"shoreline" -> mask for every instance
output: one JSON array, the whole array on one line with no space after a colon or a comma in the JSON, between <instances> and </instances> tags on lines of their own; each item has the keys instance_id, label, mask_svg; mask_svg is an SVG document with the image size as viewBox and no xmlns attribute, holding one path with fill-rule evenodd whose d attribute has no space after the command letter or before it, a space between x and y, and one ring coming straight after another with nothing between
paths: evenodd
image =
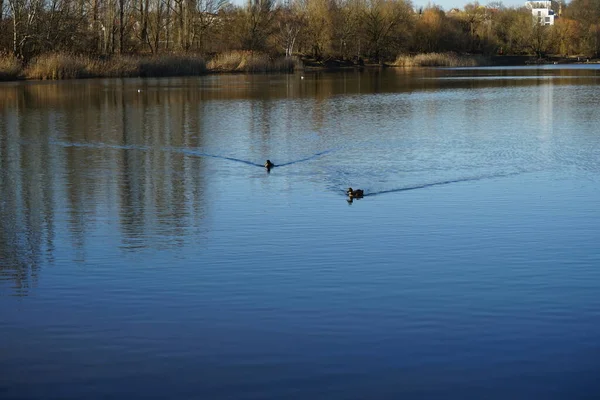
<instances>
[{"instance_id":1,"label":"shoreline","mask_svg":"<svg viewBox=\"0 0 600 400\"><path fill-rule=\"evenodd\" d=\"M82 65L85 61L78 60L79 64L73 66L68 64L72 59L61 60L51 65L42 65L48 69L44 71L35 71L36 65L24 67L20 65L12 65L10 72L3 71L0 64L0 83L43 80L55 80L119 78L133 78L188 77L225 74L257 74L274 73L321 72L390 68L443 68L464 67L468 68L487 67L505 67L555 65L578 65L599 64L600 60L581 57L566 57L550 56L543 58L532 56L459 56L465 59L478 60L472 65L396 65L392 63L375 63L359 59L352 60L331 58L319 61L309 57L295 57L264 60L264 54L256 57L263 57L258 64L252 62L253 57L238 51L235 61L224 65L214 59L207 64L202 57L172 55L160 57L127 56L104 59L86 58L87 63L93 65ZM49 57L59 57L62 55L50 55Z\"/></svg>"}]
</instances>

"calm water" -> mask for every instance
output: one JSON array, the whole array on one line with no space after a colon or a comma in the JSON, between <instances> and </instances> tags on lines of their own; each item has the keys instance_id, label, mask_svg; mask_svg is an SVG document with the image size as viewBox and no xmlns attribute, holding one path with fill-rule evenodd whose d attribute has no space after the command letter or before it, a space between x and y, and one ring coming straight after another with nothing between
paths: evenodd
<instances>
[{"instance_id":1,"label":"calm water","mask_svg":"<svg viewBox=\"0 0 600 400\"><path fill-rule=\"evenodd\" d=\"M598 399L600 388L600 67L549 68L313 73L301 75L215 76L186 79L0 83L0 399ZM364 189L367 196L348 204L344 191L348 186ZM268 173L261 166L268 157L278 166Z\"/></svg>"}]
</instances>

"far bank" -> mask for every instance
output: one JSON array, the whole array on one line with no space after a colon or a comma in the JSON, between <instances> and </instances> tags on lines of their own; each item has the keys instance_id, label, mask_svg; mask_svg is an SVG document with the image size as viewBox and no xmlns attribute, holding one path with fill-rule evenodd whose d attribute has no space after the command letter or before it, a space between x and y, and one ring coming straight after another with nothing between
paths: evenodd
<instances>
[{"instance_id":1,"label":"far bank","mask_svg":"<svg viewBox=\"0 0 600 400\"><path fill-rule=\"evenodd\" d=\"M197 76L219 73L287 73L306 70L331 70L365 68L400 67L406 68L423 67L463 67L536 65L549 64L594 63L599 62L588 58L573 56L569 57L549 56L541 58L532 56L490 56L449 53L427 53L398 56L395 61L381 62L359 58L345 59L331 58L317 59L301 55L289 57L273 57L263 53L244 51L233 51L213 56L207 63L204 57L196 55L174 54L155 56L132 56L96 57L63 53L50 53L39 56L26 63L10 55L0 56L0 81L31 80L50 80L127 77L158 77Z\"/></svg>"}]
</instances>

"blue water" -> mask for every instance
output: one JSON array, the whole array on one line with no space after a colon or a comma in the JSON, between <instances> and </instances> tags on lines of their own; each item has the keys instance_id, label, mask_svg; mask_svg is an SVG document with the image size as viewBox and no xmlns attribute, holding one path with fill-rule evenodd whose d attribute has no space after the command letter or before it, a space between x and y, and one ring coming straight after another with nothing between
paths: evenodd
<instances>
[{"instance_id":1,"label":"blue water","mask_svg":"<svg viewBox=\"0 0 600 400\"><path fill-rule=\"evenodd\" d=\"M599 68L528 68L513 69L395 70L296 75L225 76L150 80L92 80L54 83L32 82L0 85L0 396L7 399L398 399L594 399L600 397L600 207ZM366 197L349 202L344 193L349 186L363 189ZM267 158L277 165L268 173L262 165Z\"/></svg>"}]
</instances>

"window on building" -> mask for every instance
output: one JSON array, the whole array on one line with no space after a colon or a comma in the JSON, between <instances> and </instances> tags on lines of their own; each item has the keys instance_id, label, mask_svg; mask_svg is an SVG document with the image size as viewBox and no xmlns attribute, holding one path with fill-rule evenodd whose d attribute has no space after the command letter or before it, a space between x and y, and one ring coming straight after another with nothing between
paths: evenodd
<instances>
[{"instance_id":1,"label":"window on building","mask_svg":"<svg viewBox=\"0 0 600 400\"><path fill-rule=\"evenodd\" d=\"M545 21L546 23L550 23L550 17L545 17Z\"/></svg>"}]
</instances>

